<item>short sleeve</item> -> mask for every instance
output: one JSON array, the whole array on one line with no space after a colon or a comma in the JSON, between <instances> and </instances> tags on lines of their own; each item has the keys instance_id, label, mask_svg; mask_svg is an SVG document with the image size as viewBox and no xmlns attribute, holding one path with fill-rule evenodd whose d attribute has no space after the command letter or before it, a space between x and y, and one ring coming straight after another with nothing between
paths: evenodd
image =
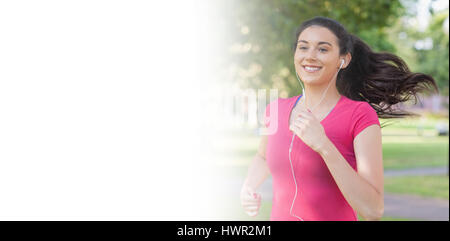
<instances>
[{"instance_id":1,"label":"short sleeve","mask_svg":"<svg viewBox=\"0 0 450 241\"><path fill-rule=\"evenodd\" d=\"M371 107L369 103L365 102L362 102L355 110L352 116L352 126L351 131L352 129L352 135L353 139L362 131L369 126L375 124L379 126L380 126L380 124L376 111Z\"/></svg>"}]
</instances>

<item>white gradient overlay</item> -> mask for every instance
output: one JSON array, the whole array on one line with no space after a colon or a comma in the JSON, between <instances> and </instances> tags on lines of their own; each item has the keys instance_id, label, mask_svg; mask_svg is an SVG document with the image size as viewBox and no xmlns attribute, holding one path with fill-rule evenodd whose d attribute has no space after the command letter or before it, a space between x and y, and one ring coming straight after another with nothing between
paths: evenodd
<instances>
[{"instance_id":1,"label":"white gradient overlay","mask_svg":"<svg viewBox=\"0 0 450 241\"><path fill-rule=\"evenodd\" d=\"M215 17L207 14L209 6L203 1L176 1L58 0L26 1L0 1L0 220L208 220L218 218L216 212L221 206L214 201L216 194L222 191L214 179L215 174L206 144L213 137L209 130L208 93L211 77L210 54L214 53L214 38L210 24Z\"/></svg>"}]
</instances>

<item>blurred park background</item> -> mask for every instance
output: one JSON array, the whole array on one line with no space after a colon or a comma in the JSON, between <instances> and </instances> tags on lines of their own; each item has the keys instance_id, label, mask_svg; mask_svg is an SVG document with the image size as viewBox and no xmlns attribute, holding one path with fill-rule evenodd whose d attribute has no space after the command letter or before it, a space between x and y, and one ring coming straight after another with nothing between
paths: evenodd
<instances>
[{"instance_id":1,"label":"blurred park background","mask_svg":"<svg viewBox=\"0 0 450 241\"><path fill-rule=\"evenodd\" d=\"M315 16L324 16L338 20L351 32L366 41L374 50L391 52L403 58L413 72L422 72L430 75L438 82L440 94L423 93L419 98L406 103L402 103L399 107L420 115L414 118L379 120L390 124L382 129L383 139L383 159L385 171L385 214L383 220L448 220L449 186L448 164L449 142L448 136L449 100L449 15L448 2L444 0L378 0L374 1L362 0L344 0L322 1L309 0L297 1L288 0L268 1L233 1L221 1L221 27L226 30L221 38L225 58L218 60L219 69L217 73L222 81L221 85L227 88L231 86L241 89L277 89L280 98L285 98L300 94L300 86L295 76L293 65L292 43L294 38L294 32L302 21ZM223 203L221 218L233 220L269 220L271 208L271 179L269 178L260 188L263 198L263 202L259 215L255 217L247 216L240 205L239 192L247 171L248 166L256 153L260 137L257 130L261 125L253 116L257 115L255 111L247 108L248 103L235 101L228 105L224 102L221 109L230 123L217 130L221 137L208 142L213 151L216 164L226 185L220 198Z\"/></svg>"}]
</instances>

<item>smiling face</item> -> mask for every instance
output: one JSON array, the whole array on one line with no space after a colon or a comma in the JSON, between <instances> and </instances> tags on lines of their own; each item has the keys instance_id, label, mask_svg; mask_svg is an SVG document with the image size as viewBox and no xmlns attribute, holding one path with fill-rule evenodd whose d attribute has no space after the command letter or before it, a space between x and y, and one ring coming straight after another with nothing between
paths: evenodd
<instances>
[{"instance_id":1,"label":"smiling face","mask_svg":"<svg viewBox=\"0 0 450 241\"><path fill-rule=\"evenodd\" d=\"M330 79L334 77L341 63L340 61L338 39L331 31L324 27L318 26L310 26L304 30L299 36L296 50L295 51L294 60L295 68L300 78L305 84L312 85L317 85L328 84Z\"/></svg>"}]
</instances>

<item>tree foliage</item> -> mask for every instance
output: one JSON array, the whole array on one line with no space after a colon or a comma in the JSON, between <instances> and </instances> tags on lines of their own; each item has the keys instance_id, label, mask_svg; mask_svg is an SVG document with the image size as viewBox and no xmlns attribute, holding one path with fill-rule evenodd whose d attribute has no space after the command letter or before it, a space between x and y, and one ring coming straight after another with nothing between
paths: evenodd
<instances>
[{"instance_id":1,"label":"tree foliage","mask_svg":"<svg viewBox=\"0 0 450 241\"><path fill-rule=\"evenodd\" d=\"M388 40L394 44L396 50L394 53L403 58L413 72L419 72L427 74L433 77L436 81L440 90L440 94L448 96L449 92L449 43L448 26L443 25L445 21L448 21L449 13L448 9L438 12L430 11L431 15L431 19L428 26L425 30L419 29L417 19L406 17L400 18L388 31Z\"/></svg>"},{"instance_id":2,"label":"tree foliage","mask_svg":"<svg viewBox=\"0 0 450 241\"><path fill-rule=\"evenodd\" d=\"M435 79L442 94L447 96L449 93L449 33L444 31L444 22L449 16L448 8L447 10L438 13L434 13L428 27L425 32L420 32L417 34L423 42L429 38L431 41L431 49L423 48L415 48L417 55L417 60L420 64L418 66L418 71L431 75Z\"/></svg>"}]
</instances>

